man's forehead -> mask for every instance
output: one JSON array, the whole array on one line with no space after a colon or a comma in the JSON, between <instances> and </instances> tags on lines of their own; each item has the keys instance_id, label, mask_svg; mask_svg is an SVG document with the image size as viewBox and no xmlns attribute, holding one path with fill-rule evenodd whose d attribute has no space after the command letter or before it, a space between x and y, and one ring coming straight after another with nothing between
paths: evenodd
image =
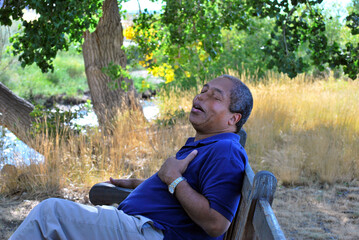
<instances>
[{"instance_id":1,"label":"man's forehead","mask_svg":"<svg viewBox=\"0 0 359 240\"><path fill-rule=\"evenodd\" d=\"M213 88L215 90L219 92L220 92L225 95L229 94L233 86L233 84L231 80L224 78L216 78L205 84L204 85L203 87Z\"/></svg>"}]
</instances>

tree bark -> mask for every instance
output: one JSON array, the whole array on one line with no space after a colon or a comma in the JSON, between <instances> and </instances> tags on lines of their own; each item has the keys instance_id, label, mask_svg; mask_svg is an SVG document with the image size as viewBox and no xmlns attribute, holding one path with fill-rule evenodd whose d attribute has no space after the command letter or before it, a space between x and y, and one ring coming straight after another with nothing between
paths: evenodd
<instances>
[{"instance_id":1,"label":"tree bark","mask_svg":"<svg viewBox=\"0 0 359 240\"><path fill-rule=\"evenodd\" d=\"M14 94L13 92L0 82L0 125L4 126L20 139L29 145L30 139L28 133L29 130L33 121L33 119L29 114L33 111L34 107L32 104Z\"/></svg>"},{"instance_id":2,"label":"tree bark","mask_svg":"<svg viewBox=\"0 0 359 240\"><path fill-rule=\"evenodd\" d=\"M110 88L109 85L114 84L113 80L102 72L101 69L108 66L110 62L119 65L124 69L126 66L126 58L125 53L121 48L123 44L123 32L117 0L105 0L103 4L103 15L100 20L95 31L91 34L88 30L84 33L83 54L86 74L91 95L93 107L99 121L100 126L108 129L109 125L116 116L119 110L125 107L136 108L140 107L139 101L131 79L123 78L115 80L118 86L121 86L121 81L125 81L129 87L127 91L119 87L115 89Z\"/></svg>"}]
</instances>

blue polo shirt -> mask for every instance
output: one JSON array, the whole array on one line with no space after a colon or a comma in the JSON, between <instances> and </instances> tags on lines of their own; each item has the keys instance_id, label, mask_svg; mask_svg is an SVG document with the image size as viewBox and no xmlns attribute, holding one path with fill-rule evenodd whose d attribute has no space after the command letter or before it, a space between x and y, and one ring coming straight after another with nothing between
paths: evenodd
<instances>
[{"instance_id":1,"label":"blue polo shirt","mask_svg":"<svg viewBox=\"0 0 359 240\"><path fill-rule=\"evenodd\" d=\"M239 135L232 133L224 133L194 142L194 138L189 138L186 143L176 154L177 159L183 159L196 148L199 154L190 162L186 171L183 175L192 188L207 198L211 207L220 213L230 221L232 221L240 200L240 194L244 170L248 161L246 152L239 142ZM205 231L191 220L175 197L168 192L168 186L162 182L156 173L137 187L120 205L119 209L130 215L141 215L153 220L155 227L164 231L164 239L174 240L179 239L223 239L223 235L217 238L213 238L207 235Z\"/></svg>"}]
</instances>

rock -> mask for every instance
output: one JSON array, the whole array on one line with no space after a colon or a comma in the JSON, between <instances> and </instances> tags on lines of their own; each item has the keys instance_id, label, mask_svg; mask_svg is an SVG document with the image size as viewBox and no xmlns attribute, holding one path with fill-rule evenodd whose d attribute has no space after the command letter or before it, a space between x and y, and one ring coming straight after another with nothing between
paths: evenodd
<instances>
[{"instance_id":1,"label":"rock","mask_svg":"<svg viewBox=\"0 0 359 240\"><path fill-rule=\"evenodd\" d=\"M142 93L142 98L145 99L150 99L150 98L152 95L150 91L150 90L147 89L146 91Z\"/></svg>"},{"instance_id":2,"label":"rock","mask_svg":"<svg viewBox=\"0 0 359 240\"><path fill-rule=\"evenodd\" d=\"M1 170L0 173L0 175L4 177L9 176L15 176L17 174L17 170L15 166L10 164L5 164Z\"/></svg>"},{"instance_id":3,"label":"rock","mask_svg":"<svg viewBox=\"0 0 359 240\"><path fill-rule=\"evenodd\" d=\"M156 96L156 90L154 90L148 89L144 91L141 95L142 99L145 99L146 100L151 98L152 97Z\"/></svg>"}]
</instances>

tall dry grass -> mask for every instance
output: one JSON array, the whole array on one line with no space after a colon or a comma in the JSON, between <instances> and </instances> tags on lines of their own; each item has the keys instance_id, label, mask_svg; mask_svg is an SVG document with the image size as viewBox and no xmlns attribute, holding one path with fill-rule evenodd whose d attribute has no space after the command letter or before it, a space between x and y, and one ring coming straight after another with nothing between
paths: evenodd
<instances>
[{"instance_id":1,"label":"tall dry grass","mask_svg":"<svg viewBox=\"0 0 359 240\"><path fill-rule=\"evenodd\" d=\"M239 77L251 87L254 98L254 110L245 128L248 134L246 148L251 165L255 171L263 169L272 171L283 184L308 184L314 181L321 181L331 183L339 181L350 181L359 177L359 95L359 81L348 81L328 79L324 80L314 80L302 75L293 80L288 79L284 76L271 74L263 83L255 84L246 76ZM44 133L35 139L46 159L42 164L23 165L0 182L1 192L7 194L24 191L36 193L54 192L70 184L87 187L97 182L107 180L110 176L125 178L145 178L156 172L166 158L175 154L189 136L193 136L194 132L187 119L193 96L197 94L195 90L184 92L174 88L171 92L162 92L158 98L162 117L156 122L147 122L139 111L123 110L113 124L114 134L111 136L104 134L99 129L89 129L87 134L77 135L70 133L65 138L58 135L51 139ZM174 125L165 124L168 117L177 119ZM176 116L179 109L183 109L184 115Z\"/></svg>"},{"instance_id":2,"label":"tall dry grass","mask_svg":"<svg viewBox=\"0 0 359 240\"><path fill-rule=\"evenodd\" d=\"M295 79L291 80L281 75L272 75L265 83L250 86L254 96L254 110L246 126L249 138L246 147L250 160L256 169L268 169L274 172L283 183L303 184L318 181L331 183L339 181L350 181L359 177L359 81L337 81L331 78L323 80L314 80L304 75L299 76Z\"/></svg>"}]
</instances>

